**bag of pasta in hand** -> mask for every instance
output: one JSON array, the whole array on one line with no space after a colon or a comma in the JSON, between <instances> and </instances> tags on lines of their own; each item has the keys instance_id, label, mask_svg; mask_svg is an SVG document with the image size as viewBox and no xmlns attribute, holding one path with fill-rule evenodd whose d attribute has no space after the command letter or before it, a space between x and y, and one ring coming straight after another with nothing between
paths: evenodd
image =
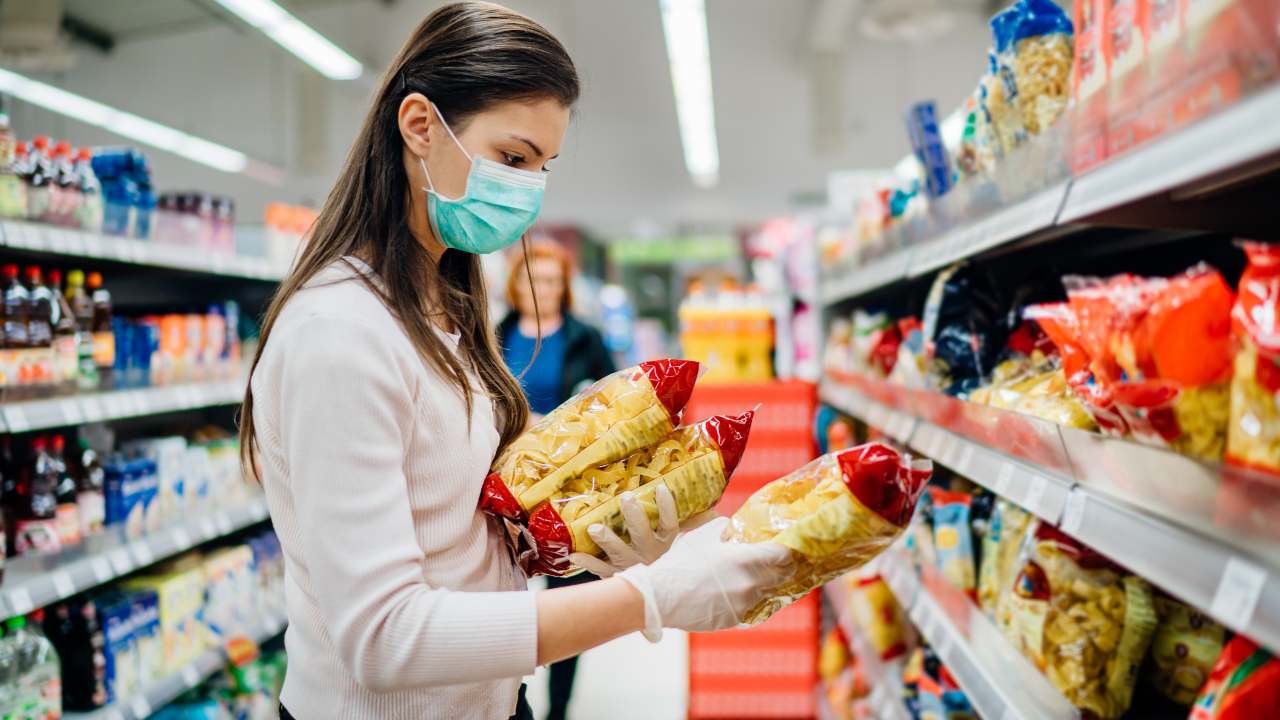
<instances>
[{"instance_id":1,"label":"bag of pasta in hand","mask_svg":"<svg viewBox=\"0 0 1280 720\"><path fill-rule=\"evenodd\" d=\"M1007 630L1021 650L1076 707L1101 720L1120 718L1130 705L1139 670L1157 624L1152 590L1145 580L1127 572L1099 554L1047 524L1039 524L1025 549L1021 568L1010 591L1011 625Z\"/></svg>"},{"instance_id":2,"label":"bag of pasta in hand","mask_svg":"<svg viewBox=\"0 0 1280 720\"><path fill-rule=\"evenodd\" d=\"M656 443L674 429L698 379L699 364L694 361L667 359L643 363L614 373L592 384L534 424L499 455L482 487L479 505L482 510L520 523L531 510L557 492L566 483L591 468L620 459L634 451Z\"/></svg>"},{"instance_id":3,"label":"bag of pasta in hand","mask_svg":"<svg viewBox=\"0 0 1280 720\"><path fill-rule=\"evenodd\" d=\"M537 558L530 565L531 572L550 575L570 575L582 571L571 562L571 553L603 557L605 548L601 548L590 530L597 525L610 529L622 542L628 542L626 507L622 502L622 493L630 493L651 528L675 526L696 515L711 509L719 500L744 451L748 439L754 410L736 417L715 416L698 423L677 428L659 442L619 460L587 470L566 483L531 513L527 526Z\"/></svg>"},{"instance_id":4,"label":"bag of pasta in hand","mask_svg":"<svg viewBox=\"0 0 1280 720\"><path fill-rule=\"evenodd\" d=\"M746 612L744 622L758 623L813 589L847 571L862 566L890 546L905 529L933 469L929 459L915 459L884 444L873 442L821 457L756 491L732 517L725 531L724 540L736 542L775 542L791 549L795 562L792 576L775 591L775 596Z\"/></svg>"},{"instance_id":5,"label":"bag of pasta in hand","mask_svg":"<svg viewBox=\"0 0 1280 720\"><path fill-rule=\"evenodd\" d=\"M1231 312L1236 339L1226 454L1228 462L1273 473L1280 473L1280 246L1250 242L1242 244L1249 262L1240 280L1237 300Z\"/></svg>"}]
</instances>

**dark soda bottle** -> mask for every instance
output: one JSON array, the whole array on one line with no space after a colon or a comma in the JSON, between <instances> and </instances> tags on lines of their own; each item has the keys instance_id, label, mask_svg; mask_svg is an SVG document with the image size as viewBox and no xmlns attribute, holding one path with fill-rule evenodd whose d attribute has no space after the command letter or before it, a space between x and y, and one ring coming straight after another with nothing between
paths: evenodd
<instances>
[{"instance_id":1,"label":"dark soda bottle","mask_svg":"<svg viewBox=\"0 0 1280 720\"><path fill-rule=\"evenodd\" d=\"M50 156L49 137L41 135L32 140L28 162L30 170L27 176L27 203L28 219L48 222L52 209L51 203L55 185L54 170Z\"/></svg>"},{"instance_id":2,"label":"dark soda bottle","mask_svg":"<svg viewBox=\"0 0 1280 720\"><path fill-rule=\"evenodd\" d=\"M77 496L77 483L69 471L65 453L65 438L61 435L53 435L50 444L50 454L57 477L55 493L57 501L56 518L60 546L66 547L79 542L81 538L81 521Z\"/></svg>"},{"instance_id":3,"label":"dark soda bottle","mask_svg":"<svg viewBox=\"0 0 1280 720\"><path fill-rule=\"evenodd\" d=\"M94 308L92 300L85 288L85 273L80 270L72 270L68 273L66 294L77 326L77 355L78 359L77 388L82 391L97 390L99 381L95 357L93 326L94 316Z\"/></svg>"},{"instance_id":4,"label":"dark soda bottle","mask_svg":"<svg viewBox=\"0 0 1280 720\"><path fill-rule=\"evenodd\" d=\"M53 336L54 385L59 394L73 393L76 389L78 366L77 341L77 328L75 318L70 305L62 291L62 273L58 270L50 270L48 274L48 285L52 294L51 319Z\"/></svg>"},{"instance_id":5,"label":"dark soda bottle","mask_svg":"<svg viewBox=\"0 0 1280 720\"><path fill-rule=\"evenodd\" d=\"M98 272L90 272L87 276L87 287L92 297L92 324L94 359L99 377L99 388L106 389L113 387L113 372L115 361L115 341L112 323L112 301L110 293L103 285L102 275Z\"/></svg>"},{"instance_id":6,"label":"dark soda bottle","mask_svg":"<svg viewBox=\"0 0 1280 720\"><path fill-rule=\"evenodd\" d=\"M3 266L3 310L4 361L6 381L6 399L16 399L24 395L29 389L29 318L30 310L29 293L19 280L18 265L10 263Z\"/></svg>"},{"instance_id":7,"label":"dark soda bottle","mask_svg":"<svg viewBox=\"0 0 1280 720\"><path fill-rule=\"evenodd\" d=\"M32 393L36 395L52 394L53 386L53 331L51 321L53 313L53 297L49 287L44 284L42 270L37 266L28 266L25 271L29 296L28 334L29 353L31 358L31 377Z\"/></svg>"},{"instance_id":8,"label":"dark soda bottle","mask_svg":"<svg viewBox=\"0 0 1280 720\"><path fill-rule=\"evenodd\" d=\"M32 440L30 461L18 483L19 500L15 538L16 554L45 554L56 553L60 548L57 530L57 473L48 450L48 439L41 436Z\"/></svg>"}]
</instances>

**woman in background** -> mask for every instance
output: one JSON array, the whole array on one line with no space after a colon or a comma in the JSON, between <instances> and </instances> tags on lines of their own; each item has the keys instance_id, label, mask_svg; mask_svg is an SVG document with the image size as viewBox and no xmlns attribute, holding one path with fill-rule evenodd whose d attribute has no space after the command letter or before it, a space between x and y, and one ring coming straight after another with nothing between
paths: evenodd
<instances>
[{"instance_id":1,"label":"woman in background","mask_svg":"<svg viewBox=\"0 0 1280 720\"><path fill-rule=\"evenodd\" d=\"M512 262L507 285L507 301L512 309L497 328L505 362L519 380L528 398L531 414L541 416L550 412L586 385L613 372L615 367L598 331L572 315L573 302L571 289L574 267L572 259L562 246L548 241L534 241L526 252ZM550 665L548 720L565 720L578 660L576 655ZM564 587L597 579L595 575L586 572L569 578L548 577L548 588ZM542 343L534 356L540 330Z\"/></svg>"}]
</instances>

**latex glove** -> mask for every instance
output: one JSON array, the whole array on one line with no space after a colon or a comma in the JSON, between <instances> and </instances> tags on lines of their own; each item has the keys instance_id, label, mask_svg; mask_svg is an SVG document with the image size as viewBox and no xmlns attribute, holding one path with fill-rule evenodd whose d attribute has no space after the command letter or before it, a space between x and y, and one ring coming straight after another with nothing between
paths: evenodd
<instances>
[{"instance_id":1,"label":"latex glove","mask_svg":"<svg viewBox=\"0 0 1280 720\"><path fill-rule=\"evenodd\" d=\"M601 524L594 524L588 528L588 534L607 555L606 561L585 553L574 553L569 557L572 563L600 577L608 577L623 569L639 564L648 564L662 556L671 546L680 530L676 505L670 490L663 484L653 493L658 514L658 525L656 529L652 529L644 507L631 491L625 492L618 496L630 543L624 541L611 529Z\"/></svg>"},{"instance_id":2,"label":"latex glove","mask_svg":"<svg viewBox=\"0 0 1280 720\"><path fill-rule=\"evenodd\" d=\"M692 631L710 631L738 625L747 611L769 596L769 591L781 585L791 574L794 565L791 550L774 542L748 543L728 542L720 539L729 519L721 517L680 536L668 553L650 565L636 565L617 575L637 589L645 600L645 637L653 643L660 639L663 626Z\"/></svg>"}]
</instances>

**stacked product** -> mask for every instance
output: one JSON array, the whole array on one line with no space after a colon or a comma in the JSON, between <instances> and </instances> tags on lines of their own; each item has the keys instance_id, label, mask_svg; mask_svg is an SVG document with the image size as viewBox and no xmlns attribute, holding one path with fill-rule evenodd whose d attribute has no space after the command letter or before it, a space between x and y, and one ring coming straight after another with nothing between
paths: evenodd
<instances>
[{"instance_id":1,"label":"stacked product","mask_svg":"<svg viewBox=\"0 0 1280 720\"><path fill-rule=\"evenodd\" d=\"M280 203L269 203L266 209L265 222L265 255L272 262L281 265L290 265L295 258L299 246L318 216L317 211L311 208Z\"/></svg>"},{"instance_id":2,"label":"stacked product","mask_svg":"<svg viewBox=\"0 0 1280 720\"><path fill-rule=\"evenodd\" d=\"M682 301L678 311L680 326L680 344L685 355L707 367L702 383L733 383L764 382L773 379L774 321L765 295L755 285L740 289L734 282L725 282L715 294L707 293L700 282L694 281L690 283L688 296Z\"/></svg>"},{"instance_id":3,"label":"stacked product","mask_svg":"<svg viewBox=\"0 0 1280 720\"><path fill-rule=\"evenodd\" d=\"M154 720L208 720L212 718L234 718L238 720L273 720L278 717L278 698L287 664L284 650L267 653L247 663L230 666L205 684L188 692L153 716Z\"/></svg>"},{"instance_id":4,"label":"stacked product","mask_svg":"<svg viewBox=\"0 0 1280 720\"><path fill-rule=\"evenodd\" d=\"M154 238L156 242L183 246L202 251L228 255L236 253L235 232L235 214L234 201L228 197L199 192L189 191L176 193L164 193L159 196Z\"/></svg>"},{"instance_id":5,"label":"stacked product","mask_svg":"<svg viewBox=\"0 0 1280 720\"><path fill-rule=\"evenodd\" d=\"M151 239L153 230L153 217L156 205L156 196L152 188L150 169L143 154L134 148L99 149L92 159L92 167L102 185L104 201L103 231L108 234L143 239Z\"/></svg>"}]
</instances>

